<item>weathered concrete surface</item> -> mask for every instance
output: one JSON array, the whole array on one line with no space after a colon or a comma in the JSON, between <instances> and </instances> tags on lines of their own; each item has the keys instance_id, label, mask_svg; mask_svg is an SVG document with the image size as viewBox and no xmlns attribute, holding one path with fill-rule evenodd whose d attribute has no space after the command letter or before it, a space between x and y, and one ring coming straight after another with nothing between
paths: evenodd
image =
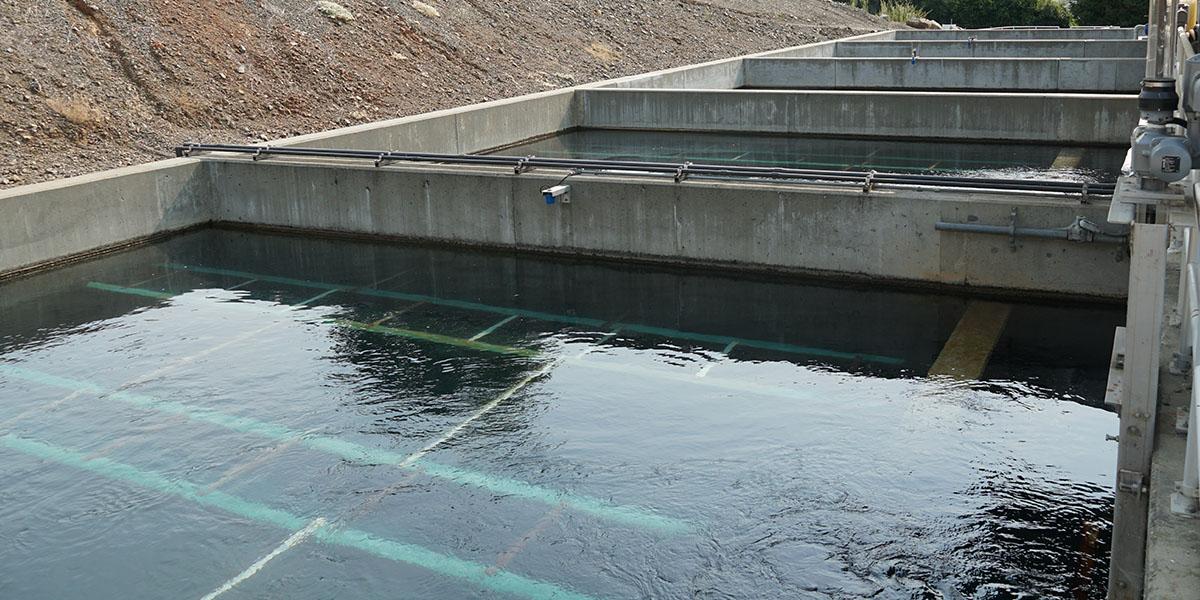
<instances>
[{"instance_id":1,"label":"weathered concrete surface","mask_svg":"<svg viewBox=\"0 0 1200 600\"><path fill-rule=\"evenodd\" d=\"M580 89L582 126L600 128L717 131L739 131L928 139L999 140L1091 144L1125 144L1138 119L1136 95L1064 94L1007 94L865 91L661 90Z\"/></svg>"},{"instance_id":2,"label":"weathered concrete surface","mask_svg":"<svg viewBox=\"0 0 1200 600\"><path fill-rule=\"evenodd\" d=\"M614 88L650 88L735 89L743 86L743 62L741 58L687 68L634 78L627 78L602 86Z\"/></svg>"},{"instance_id":3,"label":"weathered concrete surface","mask_svg":"<svg viewBox=\"0 0 1200 600\"><path fill-rule=\"evenodd\" d=\"M574 88L491 102L278 140L269 143L273 145L325 148L349 148L373 150L397 150L444 153L473 153L571 128L579 124L573 100Z\"/></svg>"},{"instance_id":4,"label":"weathered concrete surface","mask_svg":"<svg viewBox=\"0 0 1200 600\"><path fill-rule=\"evenodd\" d=\"M922 58L915 61L902 58L756 58L743 61L743 86L747 88L788 89L874 89L941 90L1095 92L1138 92L1144 73L1145 59L1067 59L1045 58L1020 59L962 58Z\"/></svg>"},{"instance_id":5,"label":"weathered concrete surface","mask_svg":"<svg viewBox=\"0 0 1200 600\"><path fill-rule=\"evenodd\" d=\"M1159 405L1157 413L1155 446L1150 476L1150 496L1146 553L1145 599L1200 600L1200 518L1188 518L1171 513L1171 497L1175 491L1175 483L1182 478L1186 437L1175 432L1176 418L1181 409L1190 406L1191 385L1197 385L1187 377L1171 374L1168 366L1178 346L1179 326L1166 326L1161 354L1163 363L1160 372ZM1179 264L1169 264L1166 288L1169 312L1178 288Z\"/></svg>"},{"instance_id":6,"label":"weathered concrete surface","mask_svg":"<svg viewBox=\"0 0 1200 600\"><path fill-rule=\"evenodd\" d=\"M1094 28L1083 27L1066 29L1008 29L958 30L896 30L893 40L960 40L965 41L973 38L977 40L1129 40L1137 39L1132 28Z\"/></svg>"},{"instance_id":7,"label":"weathered concrete surface","mask_svg":"<svg viewBox=\"0 0 1200 600\"><path fill-rule=\"evenodd\" d=\"M833 56L835 46L840 40L831 40L765 52L744 57L737 57L621 78L579 87L584 88L611 87L616 88L692 88L733 89L742 86L741 65L743 58L756 57L780 57ZM845 38L841 41L869 41L890 39L892 31L884 31Z\"/></svg>"},{"instance_id":8,"label":"weathered concrete surface","mask_svg":"<svg viewBox=\"0 0 1200 600\"><path fill-rule=\"evenodd\" d=\"M0 278L70 257L77 257L154 236L193 227L209 221L212 195L206 164L194 159L174 159L0 191Z\"/></svg>"},{"instance_id":9,"label":"weathered concrete surface","mask_svg":"<svg viewBox=\"0 0 1200 600\"><path fill-rule=\"evenodd\" d=\"M527 250L730 267L752 270L806 273L1022 291L1122 298L1127 280L1124 248L1116 245L1076 244L1046 240L1020 240L1014 250L1007 237L936 232L937 220L1005 225L1016 207L1023 227L1064 227L1080 215L1102 221L1108 207L1104 203L1084 205L1070 199L921 191L878 191L865 196L856 188L824 188L695 181L676 184L668 179L573 176L571 203L546 206L539 190L560 180L566 173L547 171L515 176L503 169L424 166L371 167L360 164L229 160L213 164L213 184L219 203L214 217L219 221Z\"/></svg>"},{"instance_id":10,"label":"weathered concrete surface","mask_svg":"<svg viewBox=\"0 0 1200 600\"><path fill-rule=\"evenodd\" d=\"M832 56L844 58L909 58L915 47L920 57L931 58L1137 58L1144 60L1146 53L1146 41L1130 40L1025 40L1021 41L1003 40L978 40L972 43L955 40L863 41L835 41Z\"/></svg>"}]
</instances>

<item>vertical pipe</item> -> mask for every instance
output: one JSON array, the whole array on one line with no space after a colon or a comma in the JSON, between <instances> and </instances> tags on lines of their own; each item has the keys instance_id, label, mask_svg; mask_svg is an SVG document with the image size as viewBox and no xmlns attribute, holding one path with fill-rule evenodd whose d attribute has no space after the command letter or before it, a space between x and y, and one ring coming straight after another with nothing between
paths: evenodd
<instances>
[{"instance_id":1,"label":"vertical pipe","mask_svg":"<svg viewBox=\"0 0 1200 600\"><path fill-rule=\"evenodd\" d=\"M1173 24L1175 17L1175 12L1171 7L1173 0L1150 0L1148 30L1146 78L1161 78L1168 77L1171 70L1169 63L1169 55L1173 54L1168 47L1174 40L1172 33L1175 28Z\"/></svg>"},{"instance_id":2,"label":"vertical pipe","mask_svg":"<svg viewBox=\"0 0 1200 600\"><path fill-rule=\"evenodd\" d=\"M1185 463L1180 492L1195 499L1200 487L1200 423L1200 388L1193 387L1192 398L1192 404L1190 410ZM1195 368L1193 372L1193 382L1200 381L1200 368Z\"/></svg>"},{"instance_id":3,"label":"vertical pipe","mask_svg":"<svg viewBox=\"0 0 1200 600\"><path fill-rule=\"evenodd\" d=\"M1180 331L1178 352L1175 357L1175 372L1186 373L1187 366L1196 364L1191 360L1193 353L1193 346L1191 333L1192 327L1191 317L1192 307L1189 302L1191 296L1190 287L1196 284L1191 279L1191 273L1189 267L1192 263L1193 227L1183 227L1181 231L1182 245L1182 266L1180 276L1177 300L1176 304L1179 316Z\"/></svg>"}]
</instances>

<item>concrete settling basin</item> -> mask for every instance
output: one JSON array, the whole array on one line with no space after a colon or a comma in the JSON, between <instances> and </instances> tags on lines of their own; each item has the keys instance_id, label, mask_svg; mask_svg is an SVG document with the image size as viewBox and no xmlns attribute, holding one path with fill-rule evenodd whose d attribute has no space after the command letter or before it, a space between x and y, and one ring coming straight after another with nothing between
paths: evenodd
<instances>
[{"instance_id":1,"label":"concrete settling basin","mask_svg":"<svg viewBox=\"0 0 1200 600\"><path fill-rule=\"evenodd\" d=\"M1118 416L1105 402L1114 330L1124 322L1129 269L1128 229L1106 224L1111 191L1137 118L1137 68L1146 45L1126 29L879 33L272 142L251 148L181 144L178 159L0 192L0 469L4 477L0 590L15 597L96 598L420 597L513 598L860 597L1103 598L1108 585Z\"/></svg>"}]
</instances>

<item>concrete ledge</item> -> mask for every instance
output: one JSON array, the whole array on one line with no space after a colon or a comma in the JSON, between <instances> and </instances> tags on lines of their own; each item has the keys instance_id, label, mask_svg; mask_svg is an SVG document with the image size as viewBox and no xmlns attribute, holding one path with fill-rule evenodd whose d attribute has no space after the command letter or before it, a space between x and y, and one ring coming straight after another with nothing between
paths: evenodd
<instances>
[{"instance_id":1,"label":"concrete ledge","mask_svg":"<svg viewBox=\"0 0 1200 600\"><path fill-rule=\"evenodd\" d=\"M210 203L211 191L206 164L194 159L174 159L0 191L0 278L18 275L26 271L79 258L200 225L211 220Z\"/></svg>"},{"instance_id":2,"label":"concrete ledge","mask_svg":"<svg viewBox=\"0 0 1200 600\"><path fill-rule=\"evenodd\" d=\"M642 74L581 86L576 89L599 88L697 88L734 89L742 86L741 63L744 58L759 57L806 57L810 56L833 57L835 46L843 40L831 40L754 54L743 57L736 57ZM891 30L860 35L842 39L846 41L889 40L893 34Z\"/></svg>"},{"instance_id":3,"label":"concrete ledge","mask_svg":"<svg viewBox=\"0 0 1200 600\"><path fill-rule=\"evenodd\" d=\"M655 74L642 77L624 79L602 86L609 88L692 88L735 89L743 86L742 67L742 59L738 58Z\"/></svg>"},{"instance_id":4,"label":"concrete ledge","mask_svg":"<svg viewBox=\"0 0 1200 600\"><path fill-rule=\"evenodd\" d=\"M257 163L232 159L212 163L219 206L214 218L222 222L533 251L780 272L896 281L910 284L964 286L1029 293L1058 294L1118 299L1125 295L1127 263L1123 246L1022 239L1012 249L1008 237L936 232L937 220L1005 225L1016 207L1023 227L1064 227L1079 214L1103 222L1108 204L1083 205L1067 198L922 190L863 193L858 188L794 186L698 181L677 184L660 178L572 176L572 202L547 206L539 190L562 179L566 172L542 171L516 176L503 169L411 165L379 168L350 163L261 161Z\"/></svg>"},{"instance_id":5,"label":"concrete ledge","mask_svg":"<svg viewBox=\"0 0 1200 600\"><path fill-rule=\"evenodd\" d=\"M940 90L1095 92L1137 92L1145 70L1144 59L1056 59L922 58L914 61L902 58L847 58L769 59L757 58L744 60L744 87L777 89L867 89Z\"/></svg>"},{"instance_id":6,"label":"concrete ledge","mask_svg":"<svg viewBox=\"0 0 1200 600\"><path fill-rule=\"evenodd\" d=\"M536 94L328 131L269 142L274 145L325 148L351 148L373 150L396 150L461 154L478 152L522 140L551 134L578 125L573 88Z\"/></svg>"},{"instance_id":7,"label":"concrete ledge","mask_svg":"<svg viewBox=\"0 0 1200 600\"><path fill-rule=\"evenodd\" d=\"M943 30L897 30L893 39L905 41L912 40L960 40L965 41L972 38L976 40L1135 40L1134 30L1130 28L1093 28L1081 27L1073 28L1021 29Z\"/></svg>"},{"instance_id":8,"label":"concrete ledge","mask_svg":"<svg viewBox=\"0 0 1200 600\"><path fill-rule=\"evenodd\" d=\"M579 91L582 103L582 126L595 128L810 134L814 135L938 139L1052 142L1059 144L1127 144L1129 133L1139 120L1135 95L941 93L929 92L694 90L639 90L595 89Z\"/></svg>"},{"instance_id":9,"label":"concrete ledge","mask_svg":"<svg viewBox=\"0 0 1200 600\"><path fill-rule=\"evenodd\" d=\"M1146 41L1130 40L1075 40L1071 41L1041 40L1014 41L1008 40L978 40L970 44L957 40L859 41L841 41L835 43L832 56L846 58L909 58L915 47L920 57L933 58L1136 58L1144 61L1146 54Z\"/></svg>"}]
</instances>

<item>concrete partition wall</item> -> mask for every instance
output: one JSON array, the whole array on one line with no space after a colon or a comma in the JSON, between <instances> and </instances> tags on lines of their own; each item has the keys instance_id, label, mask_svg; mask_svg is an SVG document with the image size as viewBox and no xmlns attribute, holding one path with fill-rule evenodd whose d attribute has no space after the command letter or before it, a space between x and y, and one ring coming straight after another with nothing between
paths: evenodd
<instances>
[{"instance_id":1,"label":"concrete partition wall","mask_svg":"<svg viewBox=\"0 0 1200 600\"><path fill-rule=\"evenodd\" d=\"M0 278L137 242L200 225L211 220L211 191L206 162L190 159L174 159L0 191Z\"/></svg>"},{"instance_id":2,"label":"concrete partition wall","mask_svg":"<svg viewBox=\"0 0 1200 600\"><path fill-rule=\"evenodd\" d=\"M914 48L923 58L1134 58L1144 60L1146 55L1146 41L1130 40L978 40L970 43L959 40L856 41L844 41L836 42L831 56L843 58L909 58Z\"/></svg>"},{"instance_id":3,"label":"concrete partition wall","mask_svg":"<svg viewBox=\"0 0 1200 600\"><path fill-rule=\"evenodd\" d=\"M943 90L1093 92L1137 92L1145 70L1145 59L1077 59L923 58L914 61L902 58L749 58L743 61L743 87L773 89L872 89Z\"/></svg>"},{"instance_id":4,"label":"concrete partition wall","mask_svg":"<svg viewBox=\"0 0 1200 600\"><path fill-rule=\"evenodd\" d=\"M1125 296L1127 265L1124 246L1021 239L1014 246L1008 237L936 232L937 221L1007 225L1015 208L1022 227L1065 227L1078 215L1103 223L1108 203L1086 204L1067 198L917 190L863 193L855 187L821 187L694 181L677 184L668 178L572 176L571 202L546 205L539 190L562 179L564 171L537 171L518 176L501 169L400 166L379 168L357 164L228 160L212 164L219 221L294 229L423 240L466 245L782 272L873 278L920 284L964 285L1027 292L1118 298Z\"/></svg>"},{"instance_id":5,"label":"concrete partition wall","mask_svg":"<svg viewBox=\"0 0 1200 600\"><path fill-rule=\"evenodd\" d=\"M832 57L838 39L820 42L739 57L680 67L616 79L579 87L584 88L680 88L703 89L732 89L743 87L742 62L744 58L761 57ZM890 39L893 31L883 31L845 38L845 40L865 41Z\"/></svg>"},{"instance_id":6,"label":"concrete partition wall","mask_svg":"<svg viewBox=\"0 0 1200 600\"><path fill-rule=\"evenodd\" d=\"M771 133L981 141L1025 141L1061 144L1127 144L1129 133L1138 121L1136 95L1066 94L1006 94L914 92L701 90L639 90L595 89L579 91L583 127L601 128Z\"/></svg>"},{"instance_id":7,"label":"concrete partition wall","mask_svg":"<svg viewBox=\"0 0 1200 600\"><path fill-rule=\"evenodd\" d=\"M321 148L344 148L462 154L478 152L576 127L579 123L572 89L559 90L339 129L269 142L273 145Z\"/></svg>"},{"instance_id":8,"label":"concrete partition wall","mask_svg":"<svg viewBox=\"0 0 1200 600\"><path fill-rule=\"evenodd\" d=\"M1111 27L1097 28L1081 27L1076 28L1012 29L994 29L926 30L896 30L894 39L906 41L911 40L960 40L965 41L970 39L981 40L1136 40L1134 28L1119 28Z\"/></svg>"}]
</instances>

